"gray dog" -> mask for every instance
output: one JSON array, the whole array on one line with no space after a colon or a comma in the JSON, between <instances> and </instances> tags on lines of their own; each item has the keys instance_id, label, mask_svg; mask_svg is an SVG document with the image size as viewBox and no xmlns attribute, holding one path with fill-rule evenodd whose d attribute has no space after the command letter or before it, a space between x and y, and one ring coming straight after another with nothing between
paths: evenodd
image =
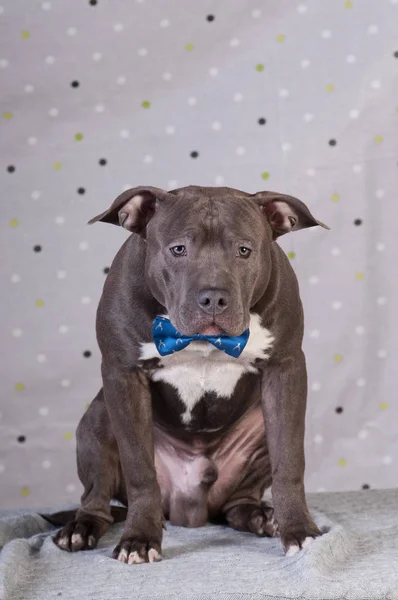
<instances>
[{"instance_id":1,"label":"gray dog","mask_svg":"<svg viewBox=\"0 0 398 600\"><path fill-rule=\"evenodd\" d=\"M279 534L284 550L290 555L307 546L320 532L308 512L304 487L304 438L307 384L305 357L302 350L303 316L297 281L289 261L275 240L284 233L323 224L316 220L301 200L269 191L251 195L234 189L191 186L169 192L152 187L138 187L122 193L106 211L91 220L119 224L132 233L116 255L103 289L97 315L97 336L102 356L103 386L81 420L77 432L77 469L84 489L79 510L56 535L55 542L61 549L73 551L93 548L112 522L126 517L124 533L112 556L127 564L160 561L163 526L168 518L172 524L197 528L211 519L225 521L230 527L262 536ZM263 501L264 491L272 485L273 509ZM129 508L121 511L109 504L115 498Z\"/></svg>"}]
</instances>

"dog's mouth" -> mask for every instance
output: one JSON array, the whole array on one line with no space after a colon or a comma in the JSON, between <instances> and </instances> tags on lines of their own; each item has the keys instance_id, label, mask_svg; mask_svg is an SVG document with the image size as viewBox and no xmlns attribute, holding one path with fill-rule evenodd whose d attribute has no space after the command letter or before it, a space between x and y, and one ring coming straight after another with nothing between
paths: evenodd
<instances>
[{"instance_id":1,"label":"dog's mouth","mask_svg":"<svg viewBox=\"0 0 398 600\"><path fill-rule=\"evenodd\" d=\"M208 325L200 329L197 333L201 335L214 336L224 335L225 334L225 330L224 330L220 327L214 323L210 325Z\"/></svg>"},{"instance_id":2,"label":"dog's mouth","mask_svg":"<svg viewBox=\"0 0 398 600\"><path fill-rule=\"evenodd\" d=\"M199 318L190 318L189 320L181 319L181 315L176 315L175 320L171 314L171 321L178 331L179 331L186 336L198 335L209 336L224 336L228 337L241 335L244 330L247 329L247 324L250 319L242 319L240 315L231 322L231 319L217 317Z\"/></svg>"}]
</instances>

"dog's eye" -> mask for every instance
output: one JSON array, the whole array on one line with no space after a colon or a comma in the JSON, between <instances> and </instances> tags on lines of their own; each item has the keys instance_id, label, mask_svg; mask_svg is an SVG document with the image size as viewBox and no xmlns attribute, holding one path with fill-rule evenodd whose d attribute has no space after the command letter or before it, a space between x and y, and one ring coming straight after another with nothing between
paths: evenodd
<instances>
[{"instance_id":1,"label":"dog's eye","mask_svg":"<svg viewBox=\"0 0 398 600\"><path fill-rule=\"evenodd\" d=\"M171 248L170 249L171 253L175 256L178 257L187 255L186 254L186 249L184 245L178 245Z\"/></svg>"},{"instance_id":2,"label":"dog's eye","mask_svg":"<svg viewBox=\"0 0 398 600\"><path fill-rule=\"evenodd\" d=\"M238 253L240 257L247 258L249 257L251 253L251 249L248 248L244 246L240 246L238 250Z\"/></svg>"}]
</instances>

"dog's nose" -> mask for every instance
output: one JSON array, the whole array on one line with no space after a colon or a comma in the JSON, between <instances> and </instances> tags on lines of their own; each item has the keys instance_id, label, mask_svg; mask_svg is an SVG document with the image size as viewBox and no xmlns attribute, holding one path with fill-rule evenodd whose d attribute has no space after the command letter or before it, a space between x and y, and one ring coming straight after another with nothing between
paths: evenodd
<instances>
[{"instance_id":1,"label":"dog's nose","mask_svg":"<svg viewBox=\"0 0 398 600\"><path fill-rule=\"evenodd\" d=\"M197 300L198 304L203 311L207 314L221 314L227 307L229 303L229 295L226 290L212 289L205 289L200 291L197 295Z\"/></svg>"}]
</instances>

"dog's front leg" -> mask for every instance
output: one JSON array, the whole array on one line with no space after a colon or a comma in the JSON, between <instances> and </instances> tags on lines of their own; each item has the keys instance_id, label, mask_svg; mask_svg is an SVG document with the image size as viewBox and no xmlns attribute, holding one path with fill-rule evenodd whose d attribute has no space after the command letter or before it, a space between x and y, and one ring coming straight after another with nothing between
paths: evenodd
<instances>
[{"instance_id":1,"label":"dog's front leg","mask_svg":"<svg viewBox=\"0 0 398 600\"><path fill-rule=\"evenodd\" d=\"M161 560L161 551L163 516L160 491L154 464L154 449L151 398L148 381L140 370L123 371L103 362L102 373L106 405L119 449L120 458L128 499L128 512L124 531L119 544L114 550L113 557L130 564Z\"/></svg>"},{"instance_id":2,"label":"dog's front leg","mask_svg":"<svg viewBox=\"0 0 398 600\"><path fill-rule=\"evenodd\" d=\"M283 546L289 555L293 554L321 533L308 512L304 487L304 472L305 468L304 447L305 420L307 387L307 377L304 353L300 350L277 364L270 363L264 370L262 378L262 404L272 471L272 492L275 514Z\"/></svg>"}]
</instances>

